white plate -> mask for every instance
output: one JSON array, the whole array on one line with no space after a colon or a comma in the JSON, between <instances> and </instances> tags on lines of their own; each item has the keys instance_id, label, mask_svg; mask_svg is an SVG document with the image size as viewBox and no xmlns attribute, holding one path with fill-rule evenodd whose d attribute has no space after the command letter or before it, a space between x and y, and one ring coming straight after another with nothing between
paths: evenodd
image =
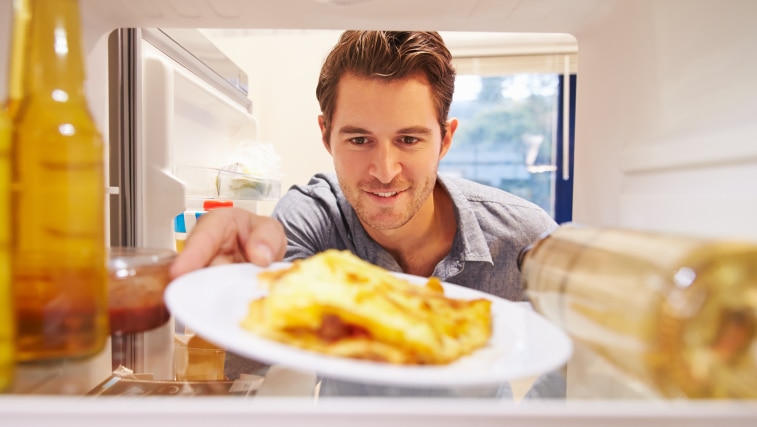
<instances>
[{"instance_id":1,"label":"white plate","mask_svg":"<svg viewBox=\"0 0 757 427\"><path fill-rule=\"evenodd\" d=\"M566 362L572 351L571 341L563 332L536 313L513 302L456 285L444 283L445 294L452 298L470 299L483 297L492 300L493 335L485 347L448 365L407 366L329 356L293 347L260 337L240 327L240 323L246 314L249 301L265 295L257 286L257 275L262 269L251 264L231 264L202 269L183 276L173 281L166 290L165 301L174 317L208 340L236 354L262 362L315 372L322 376L363 383L435 388L492 385L516 379L533 377L560 367ZM415 283L425 283L425 279L414 276L399 275ZM288 263L277 263L270 268L285 268Z\"/></svg>"}]
</instances>

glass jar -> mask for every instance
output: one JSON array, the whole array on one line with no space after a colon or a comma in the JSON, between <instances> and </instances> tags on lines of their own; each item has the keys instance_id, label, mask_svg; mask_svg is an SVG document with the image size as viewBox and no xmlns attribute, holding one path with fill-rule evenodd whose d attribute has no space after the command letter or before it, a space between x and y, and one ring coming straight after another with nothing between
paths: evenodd
<instances>
[{"instance_id":1,"label":"glass jar","mask_svg":"<svg viewBox=\"0 0 757 427\"><path fill-rule=\"evenodd\" d=\"M757 398L757 244L745 241L711 240L659 233L564 224L525 250L520 259L523 285L536 310L561 327L574 339L628 374L669 397L716 398Z\"/></svg>"},{"instance_id":2,"label":"glass jar","mask_svg":"<svg viewBox=\"0 0 757 427\"><path fill-rule=\"evenodd\" d=\"M140 365L143 352L141 334L160 327L170 320L170 315L164 303L163 294L170 281L169 271L176 254L173 250L152 248L114 247L109 249L108 269L109 273L109 316L112 352L112 367L124 366L133 370Z\"/></svg>"}]
</instances>

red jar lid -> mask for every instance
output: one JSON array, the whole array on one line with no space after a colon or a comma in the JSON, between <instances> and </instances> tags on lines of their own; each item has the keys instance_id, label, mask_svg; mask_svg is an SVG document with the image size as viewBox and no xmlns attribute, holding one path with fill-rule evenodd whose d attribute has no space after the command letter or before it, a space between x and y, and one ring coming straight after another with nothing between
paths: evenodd
<instances>
[{"instance_id":1,"label":"red jar lid","mask_svg":"<svg viewBox=\"0 0 757 427\"><path fill-rule=\"evenodd\" d=\"M210 199L203 201L203 210L209 210L217 208L226 207L231 207L234 205L232 200L224 200Z\"/></svg>"}]
</instances>

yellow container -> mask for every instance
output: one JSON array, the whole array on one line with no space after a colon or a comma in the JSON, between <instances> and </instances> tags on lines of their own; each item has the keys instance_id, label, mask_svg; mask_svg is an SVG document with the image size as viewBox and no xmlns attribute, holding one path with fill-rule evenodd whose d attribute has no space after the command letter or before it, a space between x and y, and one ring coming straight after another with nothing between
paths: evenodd
<instances>
[{"instance_id":1,"label":"yellow container","mask_svg":"<svg viewBox=\"0 0 757 427\"><path fill-rule=\"evenodd\" d=\"M220 380L225 380L224 368L225 362L225 350L220 348L196 335L192 335L187 341L178 336L174 342L174 361L175 379L179 381Z\"/></svg>"}]
</instances>

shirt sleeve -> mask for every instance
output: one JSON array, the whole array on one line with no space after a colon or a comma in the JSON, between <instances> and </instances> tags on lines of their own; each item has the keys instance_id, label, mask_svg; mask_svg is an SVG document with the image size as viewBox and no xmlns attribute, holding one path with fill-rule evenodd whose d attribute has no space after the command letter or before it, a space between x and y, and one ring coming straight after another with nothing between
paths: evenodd
<instances>
[{"instance_id":1,"label":"shirt sleeve","mask_svg":"<svg viewBox=\"0 0 757 427\"><path fill-rule=\"evenodd\" d=\"M288 243L284 261L291 261L308 257L331 248L341 248L345 245L339 243L345 233L341 214L338 209L335 197L330 186L315 179L305 186L294 186L288 190L275 206L271 216L281 222L284 228Z\"/></svg>"}]
</instances>

